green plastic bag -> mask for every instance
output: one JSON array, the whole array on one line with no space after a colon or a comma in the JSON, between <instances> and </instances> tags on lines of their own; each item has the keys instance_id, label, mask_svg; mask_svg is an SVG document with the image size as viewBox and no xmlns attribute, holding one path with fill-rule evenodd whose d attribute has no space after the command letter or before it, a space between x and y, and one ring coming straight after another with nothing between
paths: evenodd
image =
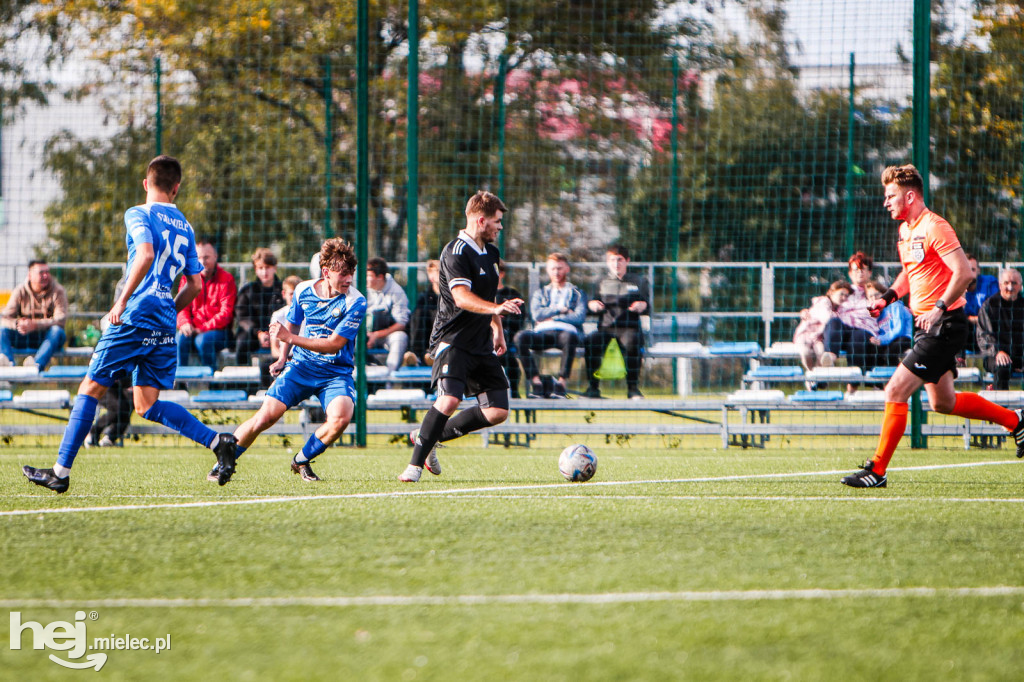
<instances>
[{"instance_id":1,"label":"green plastic bag","mask_svg":"<svg viewBox=\"0 0 1024 682\"><path fill-rule=\"evenodd\" d=\"M616 339L613 338L607 346L600 366L594 376L599 379L603 380L620 379L626 377L626 369L624 359L619 345Z\"/></svg>"}]
</instances>

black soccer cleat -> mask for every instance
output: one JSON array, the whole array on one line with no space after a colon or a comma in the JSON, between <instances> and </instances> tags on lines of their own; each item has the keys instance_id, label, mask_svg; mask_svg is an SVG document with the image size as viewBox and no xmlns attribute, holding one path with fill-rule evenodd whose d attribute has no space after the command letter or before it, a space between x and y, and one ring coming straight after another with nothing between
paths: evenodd
<instances>
[{"instance_id":1,"label":"black soccer cleat","mask_svg":"<svg viewBox=\"0 0 1024 682\"><path fill-rule=\"evenodd\" d=\"M299 475L303 481L310 482L316 482L321 480L313 471L310 465L310 462L298 463L293 459L291 463L291 468L294 473Z\"/></svg>"},{"instance_id":2,"label":"black soccer cleat","mask_svg":"<svg viewBox=\"0 0 1024 682\"><path fill-rule=\"evenodd\" d=\"M1024 410L1021 409L1013 410L1018 417L1018 425L1013 429L1012 434L1016 444L1016 454L1017 458L1024 458Z\"/></svg>"},{"instance_id":3,"label":"black soccer cleat","mask_svg":"<svg viewBox=\"0 0 1024 682\"><path fill-rule=\"evenodd\" d=\"M23 473L32 483L49 489L59 494L67 491L69 487L69 477L61 478L56 475L52 469L38 469L25 465L22 469Z\"/></svg>"},{"instance_id":4,"label":"black soccer cleat","mask_svg":"<svg viewBox=\"0 0 1024 682\"><path fill-rule=\"evenodd\" d=\"M213 450L216 455L218 460L217 470L217 481L220 486L225 485L231 478L235 471L237 444L237 439L231 434L219 434L217 443Z\"/></svg>"},{"instance_id":5,"label":"black soccer cleat","mask_svg":"<svg viewBox=\"0 0 1024 682\"><path fill-rule=\"evenodd\" d=\"M847 476L842 478L841 481L845 485L858 488L887 487L887 477L883 474L878 474L873 471L874 463L869 460L864 465L862 469Z\"/></svg>"}]
</instances>

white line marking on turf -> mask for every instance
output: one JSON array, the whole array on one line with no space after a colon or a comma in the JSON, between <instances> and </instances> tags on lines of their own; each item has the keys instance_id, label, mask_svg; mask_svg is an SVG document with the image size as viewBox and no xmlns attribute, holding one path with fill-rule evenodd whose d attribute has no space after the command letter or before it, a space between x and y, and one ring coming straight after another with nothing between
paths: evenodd
<instances>
[{"instance_id":1,"label":"white line marking on turf","mask_svg":"<svg viewBox=\"0 0 1024 682\"><path fill-rule=\"evenodd\" d=\"M970 503L974 502L1024 504L1024 498L966 498L944 497L876 497L854 496L837 497L825 496L776 496L754 495L569 495L551 496L547 498L540 498L534 495L523 495L468 494L464 495L452 495L452 499L521 499L538 500L547 499L555 501L564 500L585 500L598 502L610 500L637 501L649 500L710 501L758 501L781 502L840 502L860 503L869 502L888 503L892 502L933 503Z\"/></svg>"},{"instance_id":2,"label":"white line marking on turf","mask_svg":"<svg viewBox=\"0 0 1024 682\"><path fill-rule=\"evenodd\" d=\"M210 608L295 607L424 606L570 604L609 604L655 602L710 602L810 600L921 598L943 598L1024 596L1024 586L992 586L988 587L954 587L944 588L922 587L859 589L796 589L656 592L503 594L489 595L403 595L240 598L229 599L205 598L162 599L158 598L123 598L72 600L23 599L0 599L0 608Z\"/></svg>"},{"instance_id":3,"label":"white line marking on turf","mask_svg":"<svg viewBox=\"0 0 1024 682\"><path fill-rule=\"evenodd\" d=\"M1 517L49 514L60 514L159 509L179 509L205 507L271 504L323 500L391 498L404 497L443 496L476 493L569 488L580 484L567 483L555 483L432 489L401 490L370 493L357 493L296 496L285 496L140 505L115 505L96 507L74 507L0 511ZM848 473L849 469L820 471L755 474L668 479L648 479L624 481L592 481L584 484L589 487L610 487L640 485L737 481L746 480L777 480L789 478L834 475ZM891 471L919 471L1019 464L1017 461L994 461L892 468Z\"/></svg>"}]
</instances>

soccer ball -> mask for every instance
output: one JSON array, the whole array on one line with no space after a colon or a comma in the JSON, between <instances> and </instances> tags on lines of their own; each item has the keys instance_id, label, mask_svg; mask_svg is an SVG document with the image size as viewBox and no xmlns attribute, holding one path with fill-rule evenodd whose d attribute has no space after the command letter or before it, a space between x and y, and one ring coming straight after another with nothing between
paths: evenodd
<instances>
[{"instance_id":1,"label":"soccer ball","mask_svg":"<svg viewBox=\"0 0 1024 682\"><path fill-rule=\"evenodd\" d=\"M574 444L565 448L561 453L559 459L559 471L568 481L577 482L585 482L591 479L596 472L597 464L597 458L593 451L585 444Z\"/></svg>"}]
</instances>

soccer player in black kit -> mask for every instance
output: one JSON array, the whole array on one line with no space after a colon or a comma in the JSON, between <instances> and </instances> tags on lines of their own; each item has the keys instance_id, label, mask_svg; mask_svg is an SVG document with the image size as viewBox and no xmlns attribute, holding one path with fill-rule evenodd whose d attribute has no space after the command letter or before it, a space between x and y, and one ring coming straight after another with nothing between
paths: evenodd
<instances>
[{"instance_id":1,"label":"soccer player in black kit","mask_svg":"<svg viewBox=\"0 0 1024 682\"><path fill-rule=\"evenodd\" d=\"M498 357L507 351L501 317L521 313L522 299L516 298L494 303L499 281L499 251L493 244L502 228L501 220L507 208L495 194L480 190L470 198L466 207L466 228L442 249L440 260L440 299L429 346L434 360L432 369L432 389L438 397L418 428L411 436L414 446L411 462L398 479L404 482L418 482L424 468L437 476L441 472L435 449L437 444L504 421L509 411L509 384ZM450 419L465 395L477 396L477 404Z\"/></svg>"}]
</instances>

